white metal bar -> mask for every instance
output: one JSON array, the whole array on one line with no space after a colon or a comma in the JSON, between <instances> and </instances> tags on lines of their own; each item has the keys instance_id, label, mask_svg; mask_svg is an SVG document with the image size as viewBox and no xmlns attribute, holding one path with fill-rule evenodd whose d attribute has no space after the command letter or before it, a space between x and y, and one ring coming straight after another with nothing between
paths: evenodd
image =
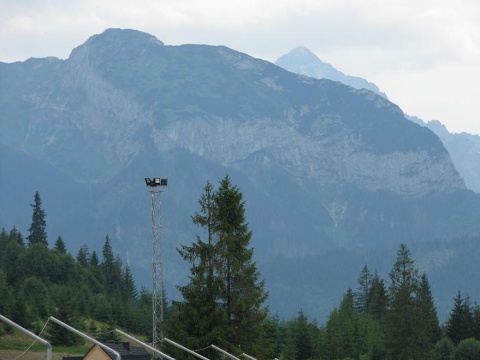
<instances>
[{"instance_id":1,"label":"white metal bar","mask_svg":"<svg viewBox=\"0 0 480 360\"><path fill-rule=\"evenodd\" d=\"M245 353L242 353L242 356L246 357L246 358L251 360L255 360L257 359Z\"/></svg>"},{"instance_id":2,"label":"white metal bar","mask_svg":"<svg viewBox=\"0 0 480 360\"><path fill-rule=\"evenodd\" d=\"M99 346L105 350L107 350L114 354L116 356L117 360L121 360L121 357L119 353L106 345L92 338L76 329L57 319L53 317L48 318L53 321L59 325L82 337L87 340Z\"/></svg>"},{"instance_id":3,"label":"white metal bar","mask_svg":"<svg viewBox=\"0 0 480 360\"><path fill-rule=\"evenodd\" d=\"M0 316L0 320L1 320L19 330L27 334L32 337L36 340L47 346L47 360L52 360L52 347L50 343L33 333L28 330L17 324L5 317L1 315Z\"/></svg>"},{"instance_id":4,"label":"white metal bar","mask_svg":"<svg viewBox=\"0 0 480 360\"><path fill-rule=\"evenodd\" d=\"M138 339L137 339L130 335L123 332L118 329L115 329L116 332L129 339L141 345L167 359L168 360L175 360L175 359L164 353L143 342Z\"/></svg>"},{"instance_id":5,"label":"white metal bar","mask_svg":"<svg viewBox=\"0 0 480 360\"><path fill-rule=\"evenodd\" d=\"M195 356L203 360L209 360L209 359L179 344L167 338L163 338L163 341L165 341L170 344Z\"/></svg>"},{"instance_id":6,"label":"white metal bar","mask_svg":"<svg viewBox=\"0 0 480 360\"><path fill-rule=\"evenodd\" d=\"M240 359L224 350L212 344L211 347L225 355L231 358L232 359L236 360L240 360Z\"/></svg>"}]
</instances>

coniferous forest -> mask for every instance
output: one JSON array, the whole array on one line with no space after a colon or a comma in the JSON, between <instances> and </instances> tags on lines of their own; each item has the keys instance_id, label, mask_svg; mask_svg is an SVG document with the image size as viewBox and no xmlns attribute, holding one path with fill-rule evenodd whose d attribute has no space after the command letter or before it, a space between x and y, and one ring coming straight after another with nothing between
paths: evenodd
<instances>
[{"instance_id":1,"label":"coniferous forest","mask_svg":"<svg viewBox=\"0 0 480 360\"><path fill-rule=\"evenodd\" d=\"M191 218L201 234L189 244L182 245L178 250L179 256L190 265L190 275L184 286L178 286L183 299L176 301L164 299L165 319L163 326L165 335L211 359L220 359L221 355L208 347L213 343L237 355L245 353L260 359L306 360L311 359L422 359L441 360L480 359L480 306L465 293L452 294L452 309L445 323L440 324L427 275L418 271L406 245L400 245L388 276L384 279L367 265L360 269L356 289L347 289L338 305L321 324L305 315L300 308L297 316L291 319L281 319L273 315L276 311L266 306L267 294L254 260L254 251L249 245L252 233L248 228L242 194L227 175L219 184L218 189L208 182L198 203L200 207ZM40 194L36 191L32 208L32 222L26 236L14 228L0 232L0 314L35 333L40 333L53 344L69 345L81 343L82 339L52 324L42 329L49 316L53 316L101 341L112 339L112 329L119 328L130 333L152 340L152 296L148 289L137 289L132 274L112 248L108 234L103 240L102 253L98 254L83 245L75 256L67 252L67 245L61 237L51 241L46 232L46 217ZM192 358L168 345L164 350L178 359ZM14 331L9 326L0 323L0 336Z\"/></svg>"}]
</instances>

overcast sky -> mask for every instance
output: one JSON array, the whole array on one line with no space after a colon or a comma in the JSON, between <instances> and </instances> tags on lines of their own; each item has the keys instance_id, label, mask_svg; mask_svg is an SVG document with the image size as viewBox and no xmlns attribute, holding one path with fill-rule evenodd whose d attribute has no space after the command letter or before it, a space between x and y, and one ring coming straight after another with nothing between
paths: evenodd
<instances>
[{"instance_id":1,"label":"overcast sky","mask_svg":"<svg viewBox=\"0 0 480 360\"><path fill-rule=\"evenodd\" d=\"M91 36L112 27L136 29L150 33L168 45L176 45L185 43L223 45L272 62L295 47L303 46L344 73L365 78L374 83L409 115L416 115L425 121L438 119L452 132L466 132L480 134L479 86L480 82L480 0L249 0L0 0L0 62L22 61L30 57L53 56L66 59L73 48L83 43Z\"/></svg>"}]
</instances>

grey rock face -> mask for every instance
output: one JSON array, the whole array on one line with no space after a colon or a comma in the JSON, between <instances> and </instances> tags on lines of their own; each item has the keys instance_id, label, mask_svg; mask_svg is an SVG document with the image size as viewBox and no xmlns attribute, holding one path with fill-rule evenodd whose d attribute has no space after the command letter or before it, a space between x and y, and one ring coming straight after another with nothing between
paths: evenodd
<instances>
[{"instance_id":1,"label":"grey rock face","mask_svg":"<svg viewBox=\"0 0 480 360\"><path fill-rule=\"evenodd\" d=\"M384 154L376 154L368 151L368 145L362 142L361 137L350 131L340 131L333 136L323 137L322 132L323 121L319 120L312 127L314 131L307 136L300 133L287 123L279 123L269 119L262 119L242 124L228 119L212 118L191 120L170 125L164 130L172 144L227 167L238 167L256 153L262 153L262 162L279 164L289 172L300 178L308 178L322 185L349 183L369 191L388 190L401 195L417 197L434 192L451 191L464 188L464 182L458 175L447 152L443 153L440 158L433 158L427 151L414 151L406 152L396 151Z\"/></svg>"},{"instance_id":2,"label":"grey rock face","mask_svg":"<svg viewBox=\"0 0 480 360\"><path fill-rule=\"evenodd\" d=\"M288 73L267 63L223 47L191 48L200 56L201 51L208 51L212 62L220 61L227 70L217 76L215 67L204 66L197 76L204 89L185 104L182 95L192 91L184 79L195 81L197 63L181 55L182 48L167 48L170 53L161 53L161 60L166 63L159 68L150 52L167 50L161 43L142 33L126 33L145 44L128 57L128 50L118 31L111 30L101 39L94 37L73 51L69 59L50 68L59 82L38 76L38 70L32 69L41 85L38 90L23 89L21 95L38 114L28 120L28 126L22 146L26 152L41 157L79 181L107 181L135 159L151 144L161 153L184 150L217 164L248 172L255 171L244 167L255 156L257 165L271 163L299 179L305 178L321 186L349 184L367 191L387 190L403 196L419 197L431 193L463 189L464 185L444 148L433 134L420 132L419 127L406 121L401 110L384 98L364 89L357 90L326 81L320 81ZM126 70L124 62L111 57L109 53L102 54L106 48L137 63L136 68L153 75L166 73L170 81L145 79L143 86L155 88L157 82L165 86L159 95L146 102L139 94L143 87L117 85L119 77L129 85L135 76L109 70L109 66L116 66ZM210 112L202 111L204 93L212 94L219 103L233 103L241 110L222 115L213 108ZM236 83L234 96L223 93L221 87L203 82L209 71L220 81ZM291 98L290 87L300 88L311 94L312 98ZM271 116L261 115L263 104L271 104ZM251 93L265 94L265 102L253 105L257 100ZM159 111L154 109L165 99L172 99ZM176 63L169 62L168 56L181 57ZM179 87L179 97L169 91ZM183 114L173 119L171 114L179 111ZM179 73L179 67L191 70Z\"/></svg>"}]
</instances>

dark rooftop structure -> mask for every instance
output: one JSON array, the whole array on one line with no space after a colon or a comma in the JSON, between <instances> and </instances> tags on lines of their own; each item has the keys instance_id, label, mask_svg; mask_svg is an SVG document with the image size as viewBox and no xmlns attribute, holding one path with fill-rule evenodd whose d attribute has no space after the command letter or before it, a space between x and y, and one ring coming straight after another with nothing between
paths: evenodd
<instances>
[{"instance_id":1,"label":"dark rooftop structure","mask_svg":"<svg viewBox=\"0 0 480 360\"><path fill-rule=\"evenodd\" d=\"M136 346L131 346L129 342L123 342L119 344L111 342L107 342L103 344L120 354L122 360L150 360L151 358L148 352L144 348ZM63 360L88 360L109 359L116 360L116 356L112 353L108 351L97 345L93 345L83 357L64 357Z\"/></svg>"}]
</instances>

